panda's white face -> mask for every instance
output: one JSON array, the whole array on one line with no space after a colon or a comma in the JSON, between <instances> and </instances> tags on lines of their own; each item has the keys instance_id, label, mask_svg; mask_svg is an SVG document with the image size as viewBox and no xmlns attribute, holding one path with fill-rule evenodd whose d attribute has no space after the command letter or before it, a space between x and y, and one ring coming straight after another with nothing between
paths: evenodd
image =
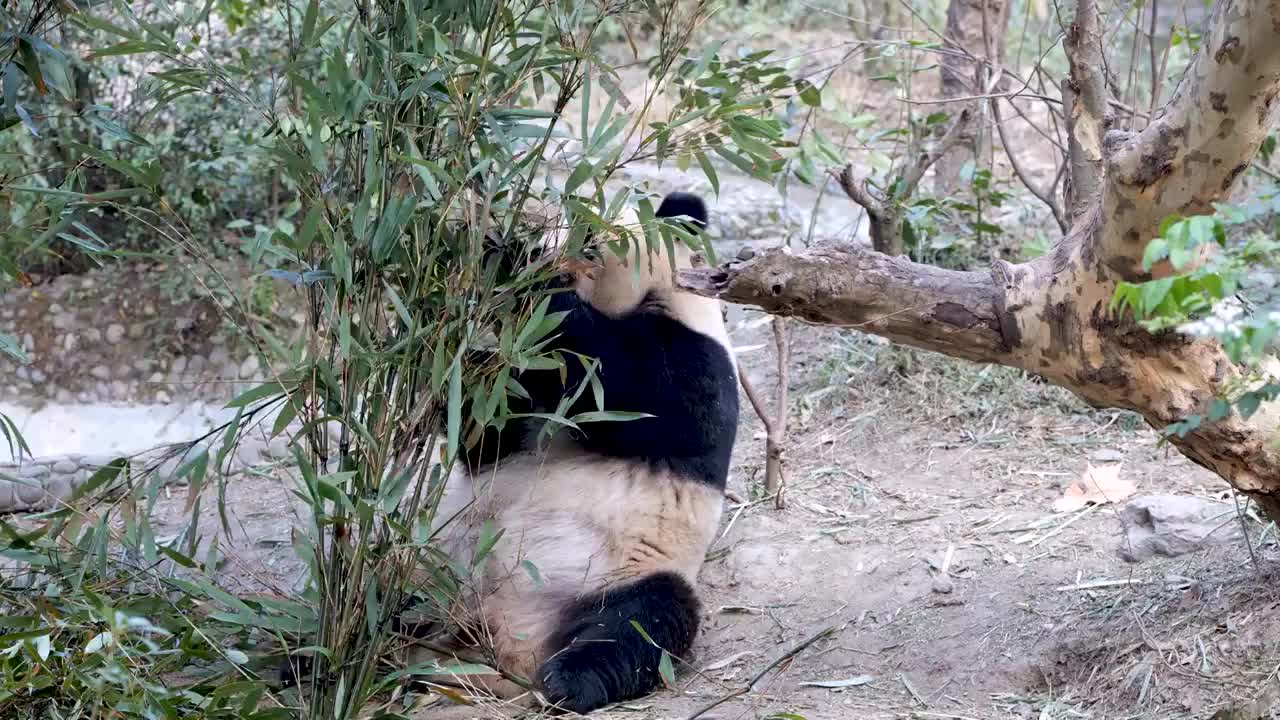
<instances>
[{"instance_id":1,"label":"panda's white face","mask_svg":"<svg viewBox=\"0 0 1280 720\"><path fill-rule=\"evenodd\" d=\"M617 317L633 311L653 291L663 303L672 317L693 329L716 340L734 357L726 330L720 301L675 289L672 265L678 271L702 266L705 262L701 255L682 243L675 243L675 256L672 264L665 244L650 253L640 237L640 223L635 211L627 207L613 224L631 230L626 258L621 257L607 245L601 244L584 260L565 261L560 266L574 278L573 288L580 298L604 314ZM568 234L562 230L547 236L545 248L558 248Z\"/></svg>"}]
</instances>

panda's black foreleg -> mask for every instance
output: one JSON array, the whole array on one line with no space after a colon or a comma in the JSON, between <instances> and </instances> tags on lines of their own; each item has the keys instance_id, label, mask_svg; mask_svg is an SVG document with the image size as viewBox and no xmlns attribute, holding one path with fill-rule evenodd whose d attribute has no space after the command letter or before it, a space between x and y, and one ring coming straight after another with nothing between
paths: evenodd
<instances>
[{"instance_id":1,"label":"panda's black foreleg","mask_svg":"<svg viewBox=\"0 0 1280 720\"><path fill-rule=\"evenodd\" d=\"M679 575L661 571L623 586L585 596L564 609L558 630L549 643L554 652L538 669L536 677L548 700L564 710L586 713L609 704L636 698L653 691L660 684L659 664L664 650L674 657L681 657L689 650L698 630L699 605L694 588ZM643 635L632 623L644 629Z\"/></svg>"}]
</instances>

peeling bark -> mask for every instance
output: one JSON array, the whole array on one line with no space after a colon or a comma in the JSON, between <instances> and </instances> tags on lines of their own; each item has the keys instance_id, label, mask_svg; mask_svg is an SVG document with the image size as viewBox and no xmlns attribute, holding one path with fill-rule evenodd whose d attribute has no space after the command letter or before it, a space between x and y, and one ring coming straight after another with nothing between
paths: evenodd
<instances>
[{"instance_id":1,"label":"peeling bark","mask_svg":"<svg viewBox=\"0 0 1280 720\"><path fill-rule=\"evenodd\" d=\"M854 246L824 246L795 256L781 248L742 262L681 273L680 283L691 291L822 324L852 327L916 347L970 360L1022 368L1069 389L1094 406L1132 409L1159 430L1192 414L1207 415L1207 407L1240 373L1216 343L1171 332L1148 334L1129 317L1111 313L1110 302L1118 281L1147 279L1139 264L1145 246L1164 217L1211 212L1211 203L1225 197L1264 139L1280 84L1280 0L1220 0L1199 53L1161 114L1138 135L1108 134L1100 147L1098 191L1087 197L1078 180L1096 177L1087 169L1076 177L1075 192L1086 209L1075 215L1072 229L1046 255L1024 265L997 261L987 273L944 270ZM1268 515L1280 520L1280 446L1275 443L1280 413L1273 402L1247 420L1235 414L1170 440L1180 452L1254 498Z\"/></svg>"}]
</instances>

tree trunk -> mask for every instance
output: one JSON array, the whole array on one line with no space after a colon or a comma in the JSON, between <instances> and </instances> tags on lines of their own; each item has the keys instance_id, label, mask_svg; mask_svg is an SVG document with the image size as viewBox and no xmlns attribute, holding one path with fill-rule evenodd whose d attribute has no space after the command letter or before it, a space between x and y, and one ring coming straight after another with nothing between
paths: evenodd
<instances>
[{"instance_id":1,"label":"tree trunk","mask_svg":"<svg viewBox=\"0 0 1280 720\"><path fill-rule=\"evenodd\" d=\"M819 323L855 327L905 344L961 358L1022 368L1067 388L1095 406L1123 408L1137 412L1158 429L1196 413L1208 417L1207 407L1240 373L1216 343L1168 331L1153 335L1108 308L1118 282L1150 279L1140 268L1143 250L1165 216L1212 213L1211 203L1225 198L1266 135L1280 84L1280 45L1274 38L1280 23L1280 3L1257 0L1219 0L1199 51L1163 112L1139 134L1109 133L1100 144L1101 162L1083 164L1099 169L1099 188L1086 197L1078 181L1073 192L1087 208L1076 216L1071 230L1044 256L1023 265L997 261L988 272L963 272L929 267L854 246L825 246L794 256L782 248L724 267L683 271L680 282L692 291ZM1247 420L1234 414L1170 440L1179 451L1253 497L1270 517L1280 519L1280 449L1273 443L1280 419L1276 403L1267 403ZM1101 131L1104 120L1079 101L1084 125Z\"/></svg>"},{"instance_id":2,"label":"tree trunk","mask_svg":"<svg viewBox=\"0 0 1280 720\"><path fill-rule=\"evenodd\" d=\"M940 90L943 100L981 95L986 83L978 80L990 73L982 71L972 58L982 59L999 66L1003 56L1009 4L1006 0L949 0L944 38L949 51L940 55ZM968 161L983 162L991 156L991 141L988 123L978 122L967 126L961 140L942 154L935 166L934 185L935 195L948 196L961 186L960 170ZM978 102L960 105L977 114Z\"/></svg>"}]
</instances>

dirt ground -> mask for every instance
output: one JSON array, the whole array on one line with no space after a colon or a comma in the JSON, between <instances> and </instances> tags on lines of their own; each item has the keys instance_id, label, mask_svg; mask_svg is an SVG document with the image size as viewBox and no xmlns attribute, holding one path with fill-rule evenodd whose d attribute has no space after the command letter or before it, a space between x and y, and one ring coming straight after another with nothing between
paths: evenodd
<instances>
[{"instance_id":1,"label":"dirt ground","mask_svg":"<svg viewBox=\"0 0 1280 720\"><path fill-rule=\"evenodd\" d=\"M1139 493L1225 497L1225 483L1157 444L1157 436L1125 413L1089 410L1064 392L1003 368L982 368L887 346L857 333L794 325L787 505L781 512L762 493L764 445L761 425L746 403L730 486L743 503L727 500L723 528L700 577L705 621L690 664L679 673L679 687L597 715L603 718L687 718L721 697L739 694L700 716L710 718L1240 718L1266 715L1214 713L1269 706L1280 669L1280 590L1276 590L1276 535L1245 513L1253 550L1242 542L1223 544L1184 557L1129 564L1119 558L1122 524L1115 506L1055 515L1051 505L1090 462L1122 462L1123 477L1136 481ZM269 468L232 479L227 496L237 533L220 541L224 585L240 590L288 592L301 571L290 544L287 482ZM734 312L733 342L746 348L742 363L763 393L775 382L770 328L759 314ZM455 708L441 696L424 708L421 717L504 717L520 711L491 703ZM182 489L158 506L157 536L181 517ZM750 679L826 628L830 632L763 675L752 692L743 692Z\"/></svg>"}]
</instances>

